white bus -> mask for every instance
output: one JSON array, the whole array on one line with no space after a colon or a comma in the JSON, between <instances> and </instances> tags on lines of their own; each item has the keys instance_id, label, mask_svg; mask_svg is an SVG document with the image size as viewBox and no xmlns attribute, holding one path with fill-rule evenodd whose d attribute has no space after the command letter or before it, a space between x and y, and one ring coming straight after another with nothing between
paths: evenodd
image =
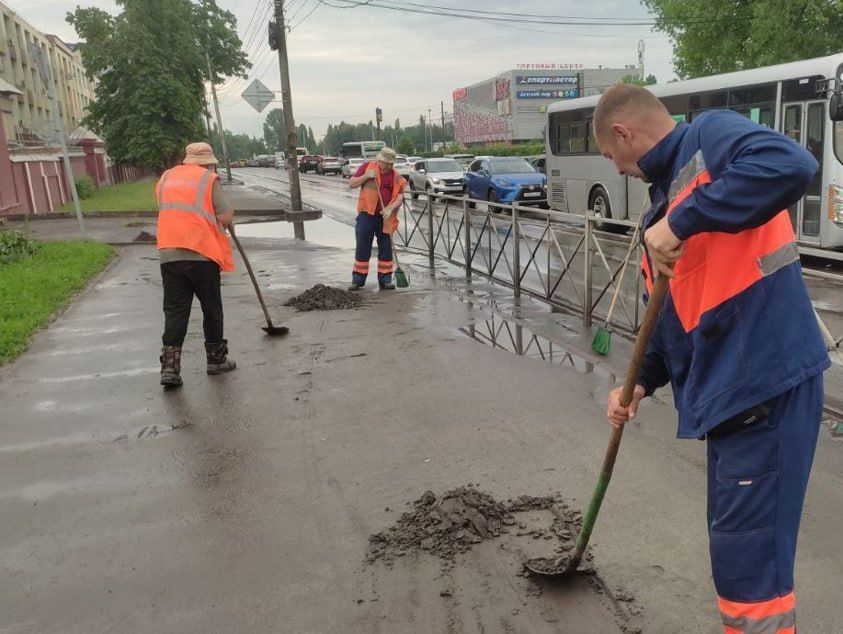
<instances>
[{"instance_id":1,"label":"white bus","mask_svg":"<svg viewBox=\"0 0 843 634\"><path fill-rule=\"evenodd\" d=\"M803 199L789 209L799 243L809 247L843 248L843 122L830 121L827 94L828 80L840 82L843 77L843 53L831 56L648 87L665 105L674 118L680 121L690 121L703 110L715 108L730 108L762 124L783 132L813 153L821 167ZM593 136L592 117L599 95L557 102L548 107L546 150L549 201L552 209L575 213L590 209L598 216L617 219L638 219L647 185L630 177L618 175L612 163L600 155Z\"/></svg>"},{"instance_id":2,"label":"white bus","mask_svg":"<svg viewBox=\"0 0 843 634\"><path fill-rule=\"evenodd\" d=\"M380 151L387 145L382 141L363 141L361 142L348 142L343 144L342 152L342 156L347 159L356 158L371 159L375 158Z\"/></svg>"}]
</instances>

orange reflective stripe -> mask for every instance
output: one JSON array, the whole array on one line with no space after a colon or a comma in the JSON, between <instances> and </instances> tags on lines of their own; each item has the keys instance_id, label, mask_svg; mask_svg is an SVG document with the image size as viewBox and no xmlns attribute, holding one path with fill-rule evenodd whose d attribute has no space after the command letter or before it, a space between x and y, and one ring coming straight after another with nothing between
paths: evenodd
<instances>
[{"instance_id":1,"label":"orange reflective stripe","mask_svg":"<svg viewBox=\"0 0 843 634\"><path fill-rule=\"evenodd\" d=\"M648 259L646 253L642 253L642 257L641 268L644 274L645 284L648 294L651 294L653 291L653 276Z\"/></svg>"},{"instance_id":2,"label":"orange reflective stripe","mask_svg":"<svg viewBox=\"0 0 843 634\"><path fill-rule=\"evenodd\" d=\"M379 261L378 266L378 273L391 273L393 269L393 262L391 261L388 262L384 261Z\"/></svg>"},{"instance_id":3,"label":"orange reflective stripe","mask_svg":"<svg viewBox=\"0 0 843 634\"><path fill-rule=\"evenodd\" d=\"M735 618L746 616L754 619L758 619L784 612L794 610L796 605L795 597L795 593L792 592L781 597L776 597L767 601L753 602L736 602L718 597L718 605L721 613Z\"/></svg>"},{"instance_id":4,"label":"orange reflective stripe","mask_svg":"<svg viewBox=\"0 0 843 634\"><path fill-rule=\"evenodd\" d=\"M795 596L792 592L782 597L778 597L765 601L746 603L729 601L722 598L718 598L725 634L795 634Z\"/></svg>"},{"instance_id":5,"label":"orange reflective stripe","mask_svg":"<svg viewBox=\"0 0 843 634\"><path fill-rule=\"evenodd\" d=\"M369 269L369 262L355 261L353 268L353 272L364 274L368 273Z\"/></svg>"}]
</instances>

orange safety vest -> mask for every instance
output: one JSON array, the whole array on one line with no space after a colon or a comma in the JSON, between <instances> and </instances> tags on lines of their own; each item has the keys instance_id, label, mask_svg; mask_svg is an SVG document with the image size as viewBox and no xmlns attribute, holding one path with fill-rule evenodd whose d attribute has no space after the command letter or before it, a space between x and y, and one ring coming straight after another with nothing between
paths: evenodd
<instances>
[{"instance_id":1,"label":"orange safety vest","mask_svg":"<svg viewBox=\"0 0 843 634\"><path fill-rule=\"evenodd\" d=\"M233 271L234 267L231 246L222 226L218 223L213 204L213 186L219 176L213 171L197 165L179 165L163 173L156 186L155 191L159 207L157 243L158 249L175 248L189 249L202 255L217 263L223 271Z\"/></svg>"},{"instance_id":2,"label":"orange safety vest","mask_svg":"<svg viewBox=\"0 0 843 634\"><path fill-rule=\"evenodd\" d=\"M376 178L367 180L361 187L357 208L357 212L363 212L373 215L377 213L381 202L380 197L382 174L380 166L377 161L366 163L365 170L374 169L376 173ZM391 195L389 201L382 201L385 207L402 194L406 180L395 171ZM392 234L397 230L399 224L397 212L384 219L383 233Z\"/></svg>"},{"instance_id":3,"label":"orange safety vest","mask_svg":"<svg viewBox=\"0 0 843 634\"><path fill-rule=\"evenodd\" d=\"M764 277L797 260L798 252L788 210L783 210L763 225L737 233L707 232L696 234L684 242L682 255L675 265L675 276L669 283L671 297L677 314L686 333L690 332L698 325L703 314L736 296ZM696 187L710 183L712 179L704 163L701 150L687 164L671 185L667 215L693 192ZM641 260L648 291L652 292L654 276L646 252Z\"/></svg>"}]
</instances>

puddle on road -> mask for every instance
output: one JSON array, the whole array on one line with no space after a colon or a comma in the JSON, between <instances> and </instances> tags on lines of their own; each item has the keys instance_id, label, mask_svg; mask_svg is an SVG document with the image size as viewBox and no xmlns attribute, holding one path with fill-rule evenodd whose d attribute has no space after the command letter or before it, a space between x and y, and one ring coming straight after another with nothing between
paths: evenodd
<instances>
[{"instance_id":1,"label":"puddle on road","mask_svg":"<svg viewBox=\"0 0 843 634\"><path fill-rule=\"evenodd\" d=\"M353 226L341 223L323 214L322 219L304 222L306 242L332 247L347 249L353 249L355 245L355 230ZM285 221L257 223L245 223L237 226L237 233L239 237L259 238L294 238L294 230L293 223Z\"/></svg>"},{"instance_id":2,"label":"puddle on road","mask_svg":"<svg viewBox=\"0 0 843 634\"><path fill-rule=\"evenodd\" d=\"M613 384L617 381L616 375L607 369L569 350L557 343L532 331L520 324L496 315L487 319L459 328L460 332L478 343L513 354L571 368L582 374L594 374Z\"/></svg>"}]
</instances>

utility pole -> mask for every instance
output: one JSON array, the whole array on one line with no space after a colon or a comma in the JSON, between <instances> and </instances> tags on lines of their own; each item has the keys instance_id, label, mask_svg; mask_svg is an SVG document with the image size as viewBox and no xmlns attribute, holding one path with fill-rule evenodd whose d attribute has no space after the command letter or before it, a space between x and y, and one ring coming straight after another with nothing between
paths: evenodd
<instances>
[{"instance_id":1,"label":"utility pole","mask_svg":"<svg viewBox=\"0 0 843 634\"><path fill-rule=\"evenodd\" d=\"M296 150L297 143L292 102L290 77L289 73L284 12L284 0L274 0L274 4L276 31L282 92L282 104L286 137L286 151L290 184L290 192L292 212L302 212L302 201ZM296 239L305 240L304 225L303 221L294 221L294 234Z\"/></svg>"},{"instance_id":2,"label":"utility pole","mask_svg":"<svg viewBox=\"0 0 843 634\"><path fill-rule=\"evenodd\" d=\"M225 138L225 131L222 123L215 83L215 75L212 67L209 53L206 48L206 59L208 67L208 74L215 108L218 130L220 137L223 154L223 158L226 168L227 182L232 183L232 177Z\"/></svg>"},{"instance_id":3,"label":"utility pole","mask_svg":"<svg viewBox=\"0 0 843 634\"><path fill-rule=\"evenodd\" d=\"M376 115L376 123L377 127L376 140L381 141L381 131L382 113L382 109L377 106L375 111Z\"/></svg>"},{"instance_id":4,"label":"utility pole","mask_svg":"<svg viewBox=\"0 0 843 634\"><path fill-rule=\"evenodd\" d=\"M64 127L59 114L59 103L56 88L56 83L48 60L43 50L36 44L31 42L28 46L30 55L35 59L38 70L42 80L48 89L52 104L51 111L59 142L62 150L64 170L68 188L71 192L80 233L83 239L87 239L86 231L66 141Z\"/></svg>"},{"instance_id":5,"label":"utility pole","mask_svg":"<svg viewBox=\"0 0 843 634\"><path fill-rule=\"evenodd\" d=\"M433 150L433 134L432 113L432 109L428 108L428 122L429 144L429 150L432 154Z\"/></svg>"},{"instance_id":6,"label":"utility pole","mask_svg":"<svg viewBox=\"0 0 843 634\"><path fill-rule=\"evenodd\" d=\"M442 138L443 146L443 156L446 148L446 141L447 137L445 133L445 120L444 101L440 101L441 113Z\"/></svg>"}]
</instances>

